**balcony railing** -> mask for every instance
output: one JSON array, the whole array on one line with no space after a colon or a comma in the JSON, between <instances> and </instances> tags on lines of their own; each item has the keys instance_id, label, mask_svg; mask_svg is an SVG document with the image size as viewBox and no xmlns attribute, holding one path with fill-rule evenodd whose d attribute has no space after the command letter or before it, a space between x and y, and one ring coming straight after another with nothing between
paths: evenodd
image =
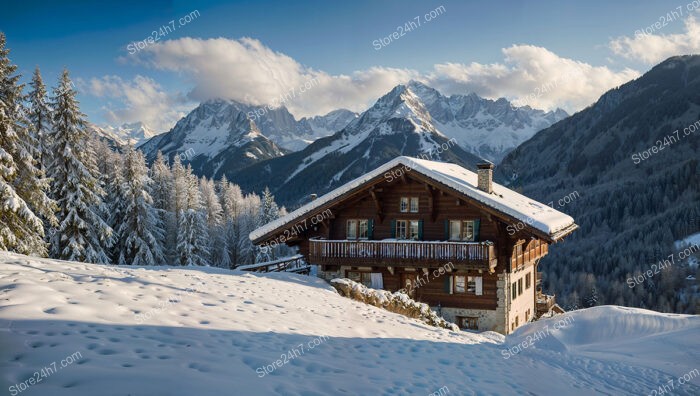
<instances>
[{"instance_id":1,"label":"balcony railing","mask_svg":"<svg viewBox=\"0 0 700 396\"><path fill-rule=\"evenodd\" d=\"M494 271L497 261L494 243L489 242L416 241L408 240L334 240L310 239L309 259L312 264L333 265L378 266L423 266L427 267L442 266L451 261L456 268Z\"/></svg>"}]
</instances>

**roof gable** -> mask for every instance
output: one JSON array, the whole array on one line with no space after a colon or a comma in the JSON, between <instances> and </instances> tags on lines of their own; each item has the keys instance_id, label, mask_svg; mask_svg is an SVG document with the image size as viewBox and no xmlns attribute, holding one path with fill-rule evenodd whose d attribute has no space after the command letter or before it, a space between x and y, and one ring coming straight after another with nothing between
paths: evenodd
<instances>
[{"instance_id":1,"label":"roof gable","mask_svg":"<svg viewBox=\"0 0 700 396\"><path fill-rule=\"evenodd\" d=\"M400 156L370 172L339 187L290 213L251 232L249 236L254 242L272 232L302 219L315 210L321 208L347 194L361 189L369 182L380 177L389 180L394 177L391 170L397 167L402 167L407 172L416 172L424 176L448 187L471 199L523 223L525 227L534 229L547 236L554 241L564 236L576 228L573 218L544 204L529 198L497 183L493 182L493 193L489 194L477 188L477 174L458 165L427 160L404 156Z\"/></svg>"}]
</instances>

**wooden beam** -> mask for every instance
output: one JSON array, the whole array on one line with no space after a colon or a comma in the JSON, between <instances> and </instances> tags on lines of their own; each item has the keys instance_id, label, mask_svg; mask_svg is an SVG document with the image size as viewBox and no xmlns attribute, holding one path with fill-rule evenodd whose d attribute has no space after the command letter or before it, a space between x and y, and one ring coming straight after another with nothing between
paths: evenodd
<instances>
[{"instance_id":1,"label":"wooden beam","mask_svg":"<svg viewBox=\"0 0 700 396\"><path fill-rule=\"evenodd\" d=\"M431 220L431 221L435 222L435 221L437 217L437 206L435 203L436 199L435 194L435 189L430 186L430 185L426 183L425 188L429 195L428 196L428 200L429 212Z\"/></svg>"},{"instance_id":2,"label":"wooden beam","mask_svg":"<svg viewBox=\"0 0 700 396\"><path fill-rule=\"evenodd\" d=\"M384 215L382 210L381 203L378 197L374 188L372 186L369 191L370 195L372 198L376 209L380 224L383 223Z\"/></svg>"}]
</instances>

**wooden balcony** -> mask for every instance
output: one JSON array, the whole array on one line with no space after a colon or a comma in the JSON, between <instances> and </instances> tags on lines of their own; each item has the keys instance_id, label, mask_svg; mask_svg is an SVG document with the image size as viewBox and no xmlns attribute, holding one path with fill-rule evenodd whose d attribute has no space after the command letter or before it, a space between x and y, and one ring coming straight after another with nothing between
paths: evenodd
<instances>
[{"instance_id":1,"label":"wooden balcony","mask_svg":"<svg viewBox=\"0 0 700 396\"><path fill-rule=\"evenodd\" d=\"M409 266L430 268L443 266L451 261L456 269L462 269L494 271L497 263L496 251L493 242L473 242L390 240L334 240L310 239L309 260L311 264L322 265L381 266L391 266L404 267Z\"/></svg>"}]
</instances>

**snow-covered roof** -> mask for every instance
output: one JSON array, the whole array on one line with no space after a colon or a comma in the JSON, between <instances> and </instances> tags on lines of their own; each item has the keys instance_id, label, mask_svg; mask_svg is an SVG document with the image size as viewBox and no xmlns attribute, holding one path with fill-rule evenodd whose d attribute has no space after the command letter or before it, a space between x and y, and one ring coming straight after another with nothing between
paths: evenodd
<instances>
[{"instance_id":1,"label":"snow-covered roof","mask_svg":"<svg viewBox=\"0 0 700 396\"><path fill-rule=\"evenodd\" d=\"M417 172L429 178L445 185L487 206L521 221L524 227L533 228L547 234L555 240L563 236L557 234L567 229L572 230L575 225L573 218L543 203L538 202L497 183L493 182L493 193L489 194L477 188L477 174L456 164L439 162L404 156L400 156L370 172L339 187L290 213L255 230L249 234L250 240L255 240L281 227L302 219L305 215L343 195L360 187L367 182L383 175L395 167L404 165L406 172Z\"/></svg>"}]
</instances>

